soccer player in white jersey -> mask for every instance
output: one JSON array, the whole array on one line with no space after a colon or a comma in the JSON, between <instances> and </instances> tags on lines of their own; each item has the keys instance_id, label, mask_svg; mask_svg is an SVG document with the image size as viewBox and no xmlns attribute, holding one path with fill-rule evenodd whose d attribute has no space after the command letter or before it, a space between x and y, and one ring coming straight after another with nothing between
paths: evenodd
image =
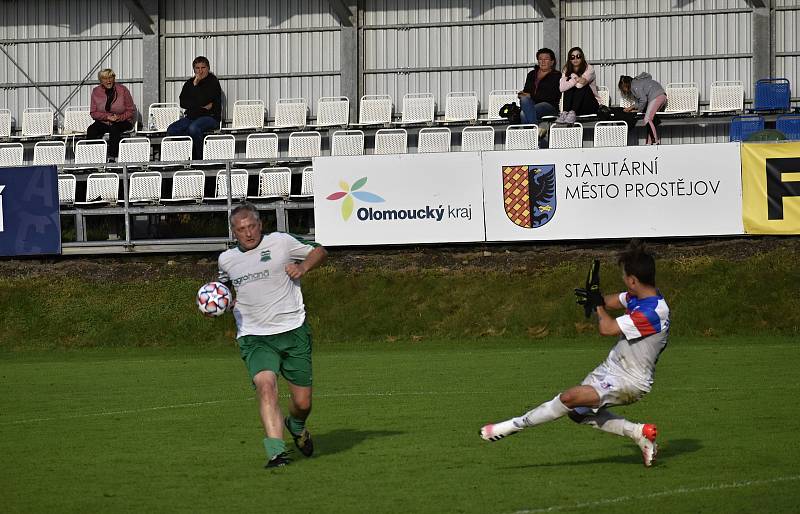
<instances>
[{"instance_id":1,"label":"soccer player in white jersey","mask_svg":"<svg viewBox=\"0 0 800 514\"><path fill-rule=\"evenodd\" d=\"M261 419L266 436L263 442L267 457L267 468L284 466L290 463L283 437L285 427L292 437L297 448L304 456L311 457L314 448L311 437L305 425L311 409L312 391L311 336L307 323L299 279L326 260L327 252L321 245L284 233L274 232L264 236L258 211L252 204L246 203L235 208L230 215L230 222L238 246L219 255L219 279L235 291L235 301L233 311L237 326L237 340L242 358L248 370L257 394ZM290 394L289 415L284 418L278 401L278 373L287 380Z\"/></svg>"},{"instance_id":2,"label":"soccer player in white jersey","mask_svg":"<svg viewBox=\"0 0 800 514\"><path fill-rule=\"evenodd\" d=\"M657 427L653 424L636 424L610 412L609 407L634 403L651 390L656 362L667 344L669 328L669 308L655 285L655 260L640 244L634 242L618 257L627 291L601 297L605 305L594 308L598 317L599 331L602 335L619 336L619 340L610 352L606 360L588 375L580 385L572 387L523 415L495 424L489 424L481 428L480 435L484 440L495 441L523 430L567 415L574 421L607 432L631 438L641 449L645 467L651 466L657 454ZM607 313L606 309L626 309L624 314L615 319Z\"/></svg>"}]
</instances>

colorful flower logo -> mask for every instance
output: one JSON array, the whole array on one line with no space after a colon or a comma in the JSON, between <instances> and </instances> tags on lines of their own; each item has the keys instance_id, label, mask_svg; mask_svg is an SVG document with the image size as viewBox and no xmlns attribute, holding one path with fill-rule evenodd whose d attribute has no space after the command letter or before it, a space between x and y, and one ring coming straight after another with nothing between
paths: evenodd
<instances>
[{"instance_id":1,"label":"colorful flower logo","mask_svg":"<svg viewBox=\"0 0 800 514\"><path fill-rule=\"evenodd\" d=\"M352 214L354 207L354 202L353 197L363 202L376 203L380 203L386 201L377 194L359 190L367 183L367 176L359 179L350 186L347 182L340 180L339 185L342 190L331 194L325 199L336 201L344 198L341 208L342 213L342 217L346 222Z\"/></svg>"}]
</instances>

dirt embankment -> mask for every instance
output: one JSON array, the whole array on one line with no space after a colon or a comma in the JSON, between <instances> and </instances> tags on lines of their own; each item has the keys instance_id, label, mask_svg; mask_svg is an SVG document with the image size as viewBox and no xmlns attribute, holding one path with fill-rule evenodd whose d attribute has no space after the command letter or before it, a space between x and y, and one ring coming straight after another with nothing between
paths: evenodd
<instances>
[{"instance_id":1,"label":"dirt embankment","mask_svg":"<svg viewBox=\"0 0 800 514\"><path fill-rule=\"evenodd\" d=\"M328 265L340 271L360 272L381 270L404 271L434 270L439 271L476 270L511 272L546 268L567 261L587 261L593 257L612 262L617 253L626 246L626 241L574 241L560 244L531 243L512 245L464 245L452 246L386 247L378 249L352 248L331 248ZM101 282L134 280L138 278L185 278L210 279L216 276L216 254L179 254L175 255L129 255L110 257L81 257L6 259L0 260L0 277L11 279L47 277L53 280L63 277L73 276ZM800 264L800 236L781 237L724 238L712 239L679 239L648 242L649 247L660 259L679 259L703 256L719 258L725 260L737 260L779 249L798 255Z\"/></svg>"}]
</instances>

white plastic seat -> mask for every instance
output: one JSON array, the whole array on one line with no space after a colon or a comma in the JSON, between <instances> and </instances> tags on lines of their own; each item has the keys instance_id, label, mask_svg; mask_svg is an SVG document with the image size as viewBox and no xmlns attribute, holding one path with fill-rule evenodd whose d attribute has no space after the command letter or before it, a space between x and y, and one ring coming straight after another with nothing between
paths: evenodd
<instances>
[{"instance_id":1,"label":"white plastic seat","mask_svg":"<svg viewBox=\"0 0 800 514\"><path fill-rule=\"evenodd\" d=\"M95 120L90 116L90 106L69 106L64 110L63 126L61 132L62 136L84 135L87 131L88 127L93 124Z\"/></svg>"},{"instance_id":2,"label":"white plastic seat","mask_svg":"<svg viewBox=\"0 0 800 514\"><path fill-rule=\"evenodd\" d=\"M172 102L160 102L150 104L145 122L145 129L139 131L139 133L150 134L164 133L171 124L180 119L181 115L181 110L179 104Z\"/></svg>"},{"instance_id":3,"label":"white plastic seat","mask_svg":"<svg viewBox=\"0 0 800 514\"><path fill-rule=\"evenodd\" d=\"M277 168L264 168L259 171L259 182L258 195L248 198L255 201L260 200L269 200L289 197L291 186L291 169L284 167Z\"/></svg>"},{"instance_id":4,"label":"white plastic seat","mask_svg":"<svg viewBox=\"0 0 800 514\"><path fill-rule=\"evenodd\" d=\"M306 132L294 132L289 135L289 142L288 157L291 159L310 159L321 155L321 135L319 132L310 131Z\"/></svg>"},{"instance_id":5,"label":"white plastic seat","mask_svg":"<svg viewBox=\"0 0 800 514\"><path fill-rule=\"evenodd\" d=\"M19 166L23 164L24 147L22 143L16 142L10 143L0 143L0 166Z\"/></svg>"},{"instance_id":6,"label":"white plastic seat","mask_svg":"<svg viewBox=\"0 0 800 514\"><path fill-rule=\"evenodd\" d=\"M49 137L53 135L54 111L50 108L27 108L23 110L22 123L22 129L21 134L17 137L24 138Z\"/></svg>"},{"instance_id":7,"label":"white plastic seat","mask_svg":"<svg viewBox=\"0 0 800 514\"><path fill-rule=\"evenodd\" d=\"M172 179L172 187L171 198L167 199L162 199L162 203L201 203L203 199L205 183L205 172L198 170L181 170L175 172Z\"/></svg>"},{"instance_id":8,"label":"white plastic seat","mask_svg":"<svg viewBox=\"0 0 800 514\"><path fill-rule=\"evenodd\" d=\"M261 130L264 126L265 110L265 103L261 100L255 99L253 100L238 100L234 102L232 122L231 126L222 128L223 131L256 130Z\"/></svg>"},{"instance_id":9,"label":"white plastic seat","mask_svg":"<svg viewBox=\"0 0 800 514\"><path fill-rule=\"evenodd\" d=\"M608 87L604 86L597 86L597 90L599 98L599 105L602 105L608 107L610 106L610 96Z\"/></svg>"},{"instance_id":10,"label":"white plastic seat","mask_svg":"<svg viewBox=\"0 0 800 514\"><path fill-rule=\"evenodd\" d=\"M255 134L249 134L246 139L246 143L245 158L249 160L234 163L238 166L254 167L259 165L263 166L266 162L278 159L278 145L279 139L277 134L271 133L257 133Z\"/></svg>"},{"instance_id":11,"label":"white plastic seat","mask_svg":"<svg viewBox=\"0 0 800 514\"><path fill-rule=\"evenodd\" d=\"M231 169L231 198L234 200L242 200L247 197L248 181L248 172L243 169ZM228 195L228 182L227 171L223 169L218 171L216 176L215 191L215 196L211 198L206 198L206 200L221 201L227 201Z\"/></svg>"},{"instance_id":12,"label":"white plastic seat","mask_svg":"<svg viewBox=\"0 0 800 514\"><path fill-rule=\"evenodd\" d=\"M0 111L0 138L6 138L11 136L11 124L12 118L10 109L2 108Z\"/></svg>"},{"instance_id":13,"label":"white plastic seat","mask_svg":"<svg viewBox=\"0 0 800 514\"><path fill-rule=\"evenodd\" d=\"M505 104L513 103L520 104L518 96L518 91L514 90L493 90L489 92L488 101L487 116L484 120L491 121L506 120L499 115L500 110Z\"/></svg>"},{"instance_id":14,"label":"white plastic seat","mask_svg":"<svg viewBox=\"0 0 800 514\"><path fill-rule=\"evenodd\" d=\"M360 101L359 108L359 125L387 125L391 123L392 115L392 101L390 95L363 95Z\"/></svg>"},{"instance_id":15,"label":"white plastic seat","mask_svg":"<svg viewBox=\"0 0 800 514\"><path fill-rule=\"evenodd\" d=\"M122 138L119 145L119 153L117 163L137 163L142 164L150 161L151 144L149 139L145 137Z\"/></svg>"},{"instance_id":16,"label":"white plastic seat","mask_svg":"<svg viewBox=\"0 0 800 514\"><path fill-rule=\"evenodd\" d=\"M581 148L583 144L583 125L580 123L575 123L570 126L560 126L554 125L550 129L549 149L562 148Z\"/></svg>"},{"instance_id":17,"label":"white plastic seat","mask_svg":"<svg viewBox=\"0 0 800 514\"><path fill-rule=\"evenodd\" d=\"M308 108L306 98L280 98L276 101L275 108L275 119L274 128L286 128L305 127L307 123L307 114Z\"/></svg>"},{"instance_id":18,"label":"white plastic seat","mask_svg":"<svg viewBox=\"0 0 800 514\"><path fill-rule=\"evenodd\" d=\"M190 136L167 136L161 140L159 162L150 164L150 169L173 169L183 167L189 164L192 159L192 148L193 142Z\"/></svg>"},{"instance_id":19,"label":"white plastic seat","mask_svg":"<svg viewBox=\"0 0 800 514\"><path fill-rule=\"evenodd\" d=\"M627 145L628 125L625 121L599 121L594 125L593 147L622 147Z\"/></svg>"},{"instance_id":20,"label":"white plastic seat","mask_svg":"<svg viewBox=\"0 0 800 514\"><path fill-rule=\"evenodd\" d=\"M401 125L422 124L432 124L435 117L435 99L433 93L410 93L403 96Z\"/></svg>"},{"instance_id":21,"label":"white plastic seat","mask_svg":"<svg viewBox=\"0 0 800 514\"><path fill-rule=\"evenodd\" d=\"M154 171L140 171L129 174L129 184L128 188L129 204L158 204L160 200L162 181L162 176L160 172ZM119 200L118 203L124 204L124 200Z\"/></svg>"},{"instance_id":22,"label":"white plastic seat","mask_svg":"<svg viewBox=\"0 0 800 514\"><path fill-rule=\"evenodd\" d=\"M742 81L737 80L731 81L716 81L711 83L710 90L710 101L709 108L702 112L707 113L738 112L742 112L744 107L744 94Z\"/></svg>"},{"instance_id":23,"label":"white plastic seat","mask_svg":"<svg viewBox=\"0 0 800 514\"><path fill-rule=\"evenodd\" d=\"M58 175L58 190L59 204L62 206L70 206L74 205L76 198L76 187L77 181L75 175L63 173Z\"/></svg>"},{"instance_id":24,"label":"white plastic seat","mask_svg":"<svg viewBox=\"0 0 800 514\"><path fill-rule=\"evenodd\" d=\"M299 194L295 195L290 195L290 199L301 200L313 199L314 194L313 185L313 168L310 166L303 168L301 179L301 190Z\"/></svg>"},{"instance_id":25,"label":"white plastic seat","mask_svg":"<svg viewBox=\"0 0 800 514\"><path fill-rule=\"evenodd\" d=\"M622 95L620 95L620 99L619 103L621 108L626 109L624 108L634 107L636 106L636 102L634 98L628 96Z\"/></svg>"},{"instance_id":26,"label":"white plastic seat","mask_svg":"<svg viewBox=\"0 0 800 514\"><path fill-rule=\"evenodd\" d=\"M467 127L463 128L461 138L461 151L473 152L476 151L490 151L494 150L494 146L495 132L493 127L489 126L479 126L477 127Z\"/></svg>"},{"instance_id":27,"label":"white plastic seat","mask_svg":"<svg viewBox=\"0 0 800 514\"><path fill-rule=\"evenodd\" d=\"M235 137L231 134L211 134L204 137L203 144L203 161L208 161L201 164L208 166L211 165L218 165L218 163L212 163L209 161L222 160L232 160L235 156Z\"/></svg>"},{"instance_id":28,"label":"white plastic seat","mask_svg":"<svg viewBox=\"0 0 800 514\"><path fill-rule=\"evenodd\" d=\"M331 137L331 156L355 156L364 154L364 144L365 136L363 131L359 130L340 130L333 133Z\"/></svg>"},{"instance_id":29,"label":"white plastic seat","mask_svg":"<svg viewBox=\"0 0 800 514\"><path fill-rule=\"evenodd\" d=\"M450 152L451 138L451 132L449 128L443 127L437 128L424 128L420 130L418 137L417 152L422 153Z\"/></svg>"},{"instance_id":30,"label":"white plastic seat","mask_svg":"<svg viewBox=\"0 0 800 514\"><path fill-rule=\"evenodd\" d=\"M517 125L510 125L506 127L505 150L534 150L539 148L538 142L539 138L538 136L539 128L537 124L519 124Z\"/></svg>"},{"instance_id":31,"label":"white plastic seat","mask_svg":"<svg viewBox=\"0 0 800 514\"><path fill-rule=\"evenodd\" d=\"M323 97L319 98L317 105L316 122L316 126L320 127L337 126L345 126L349 125L350 106L350 100L346 97L342 96L340 97Z\"/></svg>"},{"instance_id":32,"label":"white plastic seat","mask_svg":"<svg viewBox=\"0 0 800 514\"><path fill-rule=\"evenodd\" d=\"M477 120L478 108L478 98L476 92L473 91L469 92L452 92L447 94L445 108L444 122L467 122Z\"/></svg>"},{"instance_id":33,"label":"white plastic seat","mask_svg":"<svg viewBox=\"0 0 800 514\"><path fill-rule=\"evenodd\" d=\"M696 114L698 110L699 98L699 91L696 83L670 83L665 88L667 99L664 110L655 114L659 115Z\"/></svg>"},{"instance_id":34,"label":"white plastic seat","mask_svg":"<svg viewBox=\"0 0 800 514\"><path fill-rule=\"evenodd\" d=\"M64 165L66 158L66 145L64 141L41 141L34 144L33 165Z\"/></svg>"},{"instance_id":35,"label":"white plastic seat","mask_svg":"<svg viewBox=\"0 0 800 514\"><path fill-rule=\"evenodd\" d=\"M118 202L119 180L119 175L115 173L103 172L89 174L87 178L86 183L86 200L82 202L75 202L76 207L98 207L108 205L114 205Z\"/></svg>"},{"instance_id":36,"label":"white plastic seat","mask_svg":"<svg viewBox=\"0 0 800 514\"><path fill-rule=\"evenodd\" d=\"M101 168L105 167L107 155L107 145L106 141L101 139L91 140L79 140L75 143L74 152L74 165L69 168L71 170L88 170Z\"/></svg>"},{"instance_id":37,"label":"white plastic seat","mask_svg":"<svg viewBox=\"0 0 800 514\"><path fill-rule=\"evenodd\" d=\"M374 141L374 154L378 155L397 154L404 154L408 152L407 142L408 138L407 130L400 128L395 129L380 129L376 131Z\"/></svg>"}]
</instances>

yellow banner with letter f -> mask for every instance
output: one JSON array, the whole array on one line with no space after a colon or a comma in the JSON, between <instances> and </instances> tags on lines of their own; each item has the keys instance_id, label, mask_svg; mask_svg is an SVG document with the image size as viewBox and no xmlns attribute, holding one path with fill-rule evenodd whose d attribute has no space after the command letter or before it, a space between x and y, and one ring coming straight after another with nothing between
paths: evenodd
<instances>
[{"instance_id":1,"label":"yellow banner with letter f","mask_svg":"<svg viewBox=\"0 0 800 514\"><path fill-rule=\"evenodd\" d=\"M746 234L800 234L800 143L771 143L767 144L745 143L741 145L743 212L743 223Z\"/></svg>"}]
</instances>

